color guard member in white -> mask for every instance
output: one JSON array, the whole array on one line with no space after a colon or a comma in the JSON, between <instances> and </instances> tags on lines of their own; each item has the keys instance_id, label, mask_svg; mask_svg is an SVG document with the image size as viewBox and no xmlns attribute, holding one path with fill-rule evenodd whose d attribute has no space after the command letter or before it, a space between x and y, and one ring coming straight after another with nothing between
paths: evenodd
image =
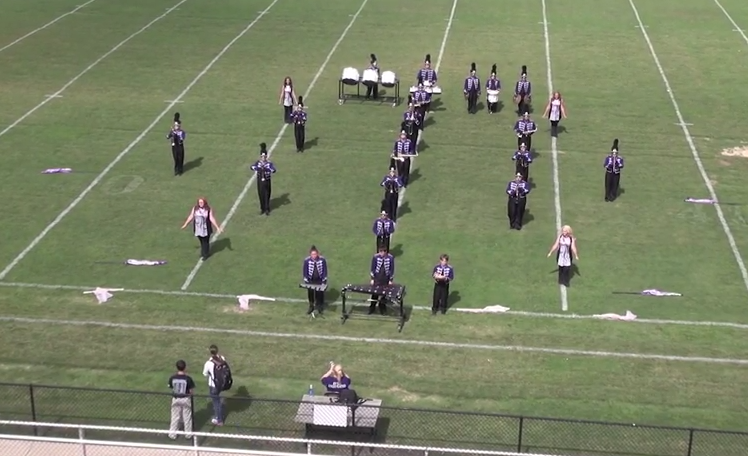
<instances>
[{"instance_id":1,"label":"color guard member in white","mask_svg":"<svg viewBox=\"0 0 748 456\"><path fill-rule=\"evenodd\" d=\"M558 128L561 118L567 119L565 104L560 92L554 92L549 101L545 109L543 116L544 118L548 118L551 124L551 137L558 137Z\"/></svg>"},{"instance_id":2,"label":"color guard member in white","mask_svg":"<svg viewBox=\"0 0 748 456\"><path fill-rule=\"evenodd\" d=\"M550 257L555 251L557 254L558 276L558 283L566 287L570 287L570 281L572 273L572 254L574 259L578 261L577 244L576 239L570 226L566 225L562 227L561 233L552 246L547 256Z\"/></svg>"},{"instance_id":3,"label":"color guard member in white","mask_svg":"<svg viewBox=\"0 0 748 456\"><path fill-rule=\"evenodd\" d=\"M282 104L284 108L284 119L285 123L292 123L291 115L297 99L292 80L288 75L284 80L280 90L279 99L279 104Z\"/></svg>"}]
</instances>

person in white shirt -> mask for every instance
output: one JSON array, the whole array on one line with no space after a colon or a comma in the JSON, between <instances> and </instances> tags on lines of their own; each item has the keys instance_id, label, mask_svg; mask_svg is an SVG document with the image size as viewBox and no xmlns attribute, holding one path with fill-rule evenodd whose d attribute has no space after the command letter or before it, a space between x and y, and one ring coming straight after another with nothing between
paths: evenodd
<instances>
[{"instance_id":1,"label":"person in white shirt","mask_svg":"<svg viewBox=\"0 0 748 456\"><path fill-rule=\"evenodd\" d=\"M216 364L220 364L226 361L224 357L219 354L217 345L211 345L209 348L210 358L204 363L203 374L208 379L209 393L213 407L214 415L211 421L212 424L218 426L222 426L224 418L223 414L222 401L220 395L220 390L216 388L214 370Z\"/></svg>"}]
</instances>

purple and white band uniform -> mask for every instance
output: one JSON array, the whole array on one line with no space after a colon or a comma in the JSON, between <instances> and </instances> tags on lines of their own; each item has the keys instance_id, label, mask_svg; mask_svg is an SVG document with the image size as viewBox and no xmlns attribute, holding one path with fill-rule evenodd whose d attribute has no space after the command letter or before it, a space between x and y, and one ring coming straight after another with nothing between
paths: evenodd
<instances>
[{"instance_id":1,"label":"purple and white band uniform","mask_svg":"<svg viewBox=\"0 0 748 456\"><path fill-rule=\"evenodd\" d=\"M413 102L419 115L422 119L421 128L422 130L425 126L425 116L428 110L429 99L428 94L424 89L423 85L420 80L417 90L413 94Z\"/></svg>"},{"instance_id":2,"label":"purple and white band uniform","mask_svg":"<svg viewBox=\"0 0 748 456\"><path fill-rule=\"evenodd\" d=\"M326 259L320 255L316 247L312 246L310 250L310 255L303 260L302 271L303 282L307 284L326 284L328 279L328 271ZM307 313L310 314L316 309L319 313L323 313L324 303L324 291L307 289L309 307Z\"/></svg>"},{"instance_id":3,"label":"purple and white band uniform","mask_svg":"<svg viewBox=\"0 0 748 456\"><path fill-rule=\"evenodd\" d=\"M498 96L501 89L501 83L497 76L497 64L492 65L491 73L486 83L487 101L488 113L491 114L498 112Z\"/></svg>"},{"instance_id":4,"label":"purple and white band uniform","mask_svg":"<svg viewBox=\"0 0 748 456\"><path fill-rule=\"evenodd\" d=\"M391 168L389 174L385 176L380 183L380 186L383 187L385 191L381 210L387 213L395 223L397 220L397 214L399 194L400 190L403 186L402 180L397 176L395 168Z\"/></svg>"},{"instance_id":5,"label":"purple and white band uniform","mask_svg":"<svg viewBox=\"0 0 748 456\"><path fill-rule=\"evenodd\" d=\"M184 146L184 141L186 137L186 132L181 129L181 122L180 113L176 112L174 115L173 124L172 128L167 135L167 140L169 140L171 144L172 155L174 164L174 175L177 176L183 174L184 170L184 161L185 157Z\"/></svg>"},{"instance_id":6,"label":"purple and white band uniform","mask_svg":"<svg viewBox=\"0 0 748 456\"><path fill-rule=\"evenodd\" d=\"M467 109L469 114L475 114L477 111L477 104L481 89L481 84L479 79L476 75L476 64L472 62L470 72L464 83L463 91L467 101Z\"/></svg>"},{"instance_id":7,"label":"purple and white band uniform","mask_svg":"<svg viewBox=\"0 0 748 456\"><path fill-rule=\"evenodd\" d=\"M436 71L431 68L431 55L427 54L424 62L424 66L417 74L417 80L419 81L419 85L422 83L427 86L431 87L436 86L438 79ZM424 108L425 112L431 112L431 102L432 94L428 92L425 92L426 99Z\"/></svg>"},{"instance_id":8,"label":"purple and white band uniform","mask_svg":"<svg viewBox=\"0 0 748 456\"><path fill-rule=\"evenodd\" d=\"M370 276L374 286L387 286L394 281L395 269L395 260L394 256L388 253L388 251L380 247L379 252L372 257L370 268ZM386 312L386 303L384 295L374 294L371 297L371 301L369 310L369 314L373 314L378 302L380 312L383 316Z\"/></svg>"},{"instance_id":9,"label":"purple and white band uniform","mask_svg":"<svg viewBox=\"0 0 748 456\"><path fill-rule=\"evenodd\" d=\"M435 266L432 271L432 277L435 281L433 293L432 314L436 314L438 310L443 314L445 314L448 306L449 290L450 283L454 280L454 270L452 266L448 264L449 259L448 255L442 255L440 259L440 263ZM436 278L440 277L444 278Z\"/></svg>"},{"instance_id":10,"label":"purple and white band uniform","mask_svg":"<svg viewBox=\"0 0 748 456\"><path fill-rule=\"evenodd\" d=\"M572 236L566 236L560 235L559 240L557 254L558 276L558 283L566 287L570 286L572 259L572 251L571 246L574 241Z\"/></svg>"},{"instance_id":11,"label":"purple and white band uniform","mask_svg":"<svg viewBox=\"0 0 748 456\"><path fill-rule=\"evenodd\" d=\"M607 156L604 161L605 177L605 201L610 202L615 201L619 194L620 184L620 177L621 171L624 167L624 160L619 154L619 139L614 139L610 155Z\"/></svg>"},{"instance_id":12,"label":"purple and white band uniform","mask_svg":"<svg viewBox=\"0 0 748 456\"><path fill-rule=\"evenodd\" d=\"M380 217L375 220L372 226L372 231L376 238L376 247L378 249L384 247L388 252L390 248L390 241L391 235L393 235L396 229L396 224L389 218L387 213L383 211Z\"/></svg>"},{"instance_id":13,"label":"purple and white band uniform","mask_svg":"<svg viewBox=\"0 0 748 456\"><path fill-rule=\"evenodd\" d=\"M305 125L308 119L308 115L304 110L305 106L303 102L303 96L298 96L298 105L291 115L290 119L294 126L294 133L297 152L298 153L304 152L305 140Z\"/></svg>"},{"instance_id":14,"label":"purple and white band uniform","mask_svg":"<svg viewBox=\"0 0 748 456\"><path fill-rule=\"evenodd\" d=\"M266 143L260 143L260 159L249 168L256 173L257 179L257 184L261 215L270 215L271 208L270 205L272 190L271 179L273 174L277 172L274 164L267 159L268 154Z\"/></svg>"},{"instance_id":15,"label":"purple and white band uniform","mask_svg":"<svg viewBox=\"0 0 748 456\"><path fill-rule=\"evenodd\" d=\"M531 151L532 143L532 136L537 130L537 125L530 117L528 113L525 113L520 119L515 122L514 129L517 136L517 146L519 149L524 142L528 151Z\"/></svg>"},{"instance_id":16,"label":"purple and white band uniform","mask_svg":"<svg viewBox=\"0 0 748 456\"><path fill-rule=\"evenodd\" d=\"M378 88L379 82L373 84L367 85L367 89L365 98L368 99L372 98L375 100L379 98L378 92ZM370 61L367 69L375 70L379 76L380 70L376 55L372 53L370 56Z\"/></svg>"},{"instance_id":17,"label":"purple and white band uniform","mask_svg":"<svg viewBox=\"0 0 748 456\"><path fill-rule=\"evenodd\" d=\"M529 111L529 105L532 95L532 84L527 78L527 66L523 64L522 68L520 78L516 83L514 96L517 103L517 111L519 115Z\"/></svg>"},{"instance_id":18,"label":"purple and white band uniform","mask_svg":"<svg viewBox=\"0 0 748 456\"><path fill-rule=\"evenodd\" d=\"M523 220L526 208L526 198L530 191L530 187L528 183L522 179L521 174L517 174L514 180L510 181L505 189L508 196L507 213L510 224L510 229L522 230Z\"/></svg>"},{"instance_id":19,"label":"purple and white band uniform","mask_svg":"<svg viewBox=\"0 0 748 456\"><path fill-rule=\"evenodd\" d=\"M410 157L414 155L414 145L408 137L406 132L402 131L400 137L394 144L390 162L390 169L395 168L404 188L407 188L410 173L411 163L411 159Z\"/></svg>"},{"instance_id":20,"label":"purple and white band uniform","mask_svg":"<svg viewBox=\"0 0 748 456\"><path fill-rule=\"evenodd\" d=\"M529 150L527 150L526 146L522 144L519 149L513 154L512 159L515 163L515 172L521 175L524 182L529 182L529 166L532 162L532 155Z\"/></svg>"},{"instance_id":21,"label":"purple and white band uniform","mask_svg":"<svg viewBox=\"0 0 748 456\"><path fill-rule=\"evenodd\" d=\"M408 110L404 111L400 130L404 131L414 145L417 141L418 132L420 129L420 123L418 114L412 104L412 96L409 95L408 100Z\"/></svg>"}]
</instances>

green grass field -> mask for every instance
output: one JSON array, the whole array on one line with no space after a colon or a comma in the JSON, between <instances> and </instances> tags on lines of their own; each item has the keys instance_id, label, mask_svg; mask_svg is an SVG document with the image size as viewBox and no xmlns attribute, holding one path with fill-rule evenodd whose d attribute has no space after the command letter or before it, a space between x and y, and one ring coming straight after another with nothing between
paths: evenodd
<instances>
[{"instance_id":1,"label":"green grass field","mask_svg":"<svg viewBox=\"0 0 748 456\"><path fill-rule=\"evenodd\" d=\"M267 10L272 0L185 0L169 13L179 0L99 0L8 47L3 47L82 3L69 0L6 0L0 4L0 191L5 201L0 230L5 233L0 254L0 343L0 381L162 391L175 359L186 358L197 377L209 343L218 344L232 363L238 382L254 397L296 399L322 374L330 358L344 364L359 391L391 405L739 430L748 430L746 275L741 253L748 252L746 158L723 150L748 146L748 133L741 131L748 92L744 83L748 38L735 28L748 27L748 3L737 0L531 0L523 3L481 0L278 0ZM381 179L404 107L353 101L338 105L336 84L344 66L364 67L371 52L402 78L404 94L426 53L432 54L444 92L425 131L412 183L406 193L394 242L399 282L408 285L407 304L428 307L431 295L430 270L441 252L449 253L457 273L449 315L436 317L416 308L400 335L393 322L356 320L341 325L333 303L325 320L308 321L298 284L301 260L315 243L330 262L333 302L344 284L365 282L374 245L369 228L379 209ZM503 189L513 173L514 119L510 91L522 64L528 65L541 132L535 137L528 225L520 232L507 230ZM243 193L261 141L272 145L283 124L276 91L284 75L293 76L299 95L308 92L308 152L297 155L288 130L271 153L276 166L273 216L259 217L254 185ZM198 243L181 224L198 195L208 197L220 222L235 208L223 234L214 243L215 255L196 270ZM472 61L483 81L496 62L505 90L500 114L467 116L461 87ZM576 229L581 259L563 310L552 261L545 256L557 230L558 202L561 222ZM604 203L602 162L616 136L627 164L617 202ZM181 111L187 138L188 173L174 178L166 135L173 111ZM565 97L569 117L554 149L542 115L550 81ZM165 292L120 293L101 307L80 290L96 286ZM246 292L279 298L239 314L230 296ZM628 323L564 317L628 311L655 322ZM167 259L166 267L141 268L111 264L129 258ZM656 299L621 294L651 288L680 292L684 297ZM489 315L458 312L497 304L525 313ZM725 205L688 205L684 197L710 198L705 179ZM144 325L138 328L73 325L72 320ZM73 167L70 175L40 175L49 167ZM207 333L198 328L235 329L235 333ZM157 21L112 52L123 41L161 15ZM103 409L117 416L116 404L98 404Z\"/></svg>"}]
</instances>

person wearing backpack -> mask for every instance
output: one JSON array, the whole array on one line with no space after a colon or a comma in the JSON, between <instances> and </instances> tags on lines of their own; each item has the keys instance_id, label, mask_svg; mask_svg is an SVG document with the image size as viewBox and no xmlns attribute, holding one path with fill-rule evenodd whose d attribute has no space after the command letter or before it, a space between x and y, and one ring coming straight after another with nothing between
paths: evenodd
<instances>
[{"instance_id":1,"label":"person wearing backpack","mask_svg":"<svg viewBox=\"0 0 748 456\"><path fill-rule=\"evenodd\" d=\"M217 345L211 345L209 348L210 357L204 365L203 374L208 379L209 393L212 403L214 414L211 423L217 426L222 426L224 418L220 394L231 389L233 382L231 371L228 363L225 358L219 354Z\"/></svg>"}]
</instances>

